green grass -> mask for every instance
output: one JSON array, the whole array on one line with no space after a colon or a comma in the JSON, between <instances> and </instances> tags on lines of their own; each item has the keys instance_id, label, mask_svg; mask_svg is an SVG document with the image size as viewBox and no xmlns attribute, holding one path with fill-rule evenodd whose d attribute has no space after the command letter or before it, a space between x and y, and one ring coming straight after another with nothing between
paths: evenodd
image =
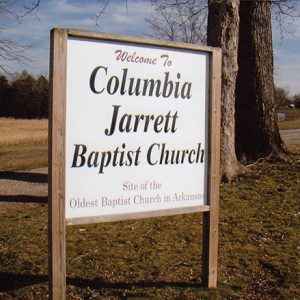
<instances>
[{"instance_id":1,"label":"green grass","mask_svg":"<svg viewBox=\"0 0 300 300\"><path fill-rule=\"evenodd\" d=\"M120 222L75 226L67 227L67 299L253 299L300 299L300 266L299 262L300 238L300 204L299 200L300 188L300 155L290 155L288 162L272 161L254 165L247 174L240 176L233 184L221 184L220 215L218 289L209 290L201 286L201 246L202 214L194 214ZM1 216L0 228L0 299L47 299L47 204L36 204L16 215L12 210Z\"/></svg>"}]
</instances>

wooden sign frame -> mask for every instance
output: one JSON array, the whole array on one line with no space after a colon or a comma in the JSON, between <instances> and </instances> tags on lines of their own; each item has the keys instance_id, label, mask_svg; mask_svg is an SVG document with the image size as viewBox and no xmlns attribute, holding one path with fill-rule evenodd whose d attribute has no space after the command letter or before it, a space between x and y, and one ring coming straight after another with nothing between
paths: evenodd
<instances>
[{"instance_id":1,"label":"wooden sign frame","mask_svg":"<svg viewBox=\"0 0 300 300\"><path fill-rule=\"evenodd\" d=\"M108 41L115 41L142 45L157 46L173 49L184 49L204 52L209 54L210 69L209 74L209 101L208 166L208 183L207 192L208 196L207 205L183 209L175 209L161 212L157 211L151 214L146 213L117 216L104 217L96 219L92 218L83 222L69 222L69 224L76 224L122 220L129 218L140 218L165 215L170 215L202 211L204 216L203 229L202 279L202 283L210 287L216 287L217 283L218 232L219 196L220 140L220 114L221 92L221 50L216 48L148 39L142 39L134 37L119 36L71 29L52 29L51 34L50 77L50 92L49 137L49 213L48 217L49 237L49 290L50 298L62 300L66 298L66 230L65 205L65 159L66 113L67 56L67 41L69 37L77 37L89 39L98 39Z\"/></svg>"}]
</instances>

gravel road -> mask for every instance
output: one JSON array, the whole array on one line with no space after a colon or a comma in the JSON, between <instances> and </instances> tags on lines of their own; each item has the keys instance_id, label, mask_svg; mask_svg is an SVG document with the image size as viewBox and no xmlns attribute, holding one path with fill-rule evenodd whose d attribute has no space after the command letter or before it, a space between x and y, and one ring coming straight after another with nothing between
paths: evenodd
<instances>
[{"instance_id":1,"label":"gravel road","mask_svg":"<svg viewBox=\"0 0 300 300\"><path fill-rule=\"evenodd\" d=\"M300 129L294 129L290 130L281 130L280 133L283 140L288 148L292 150L297 149L299 150L300 148Z\"/></svg>"}]
</instances>

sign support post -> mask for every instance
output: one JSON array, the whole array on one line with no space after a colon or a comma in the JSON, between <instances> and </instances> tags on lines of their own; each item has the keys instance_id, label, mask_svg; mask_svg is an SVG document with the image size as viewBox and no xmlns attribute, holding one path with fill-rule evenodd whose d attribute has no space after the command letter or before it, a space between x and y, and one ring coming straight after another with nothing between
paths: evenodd
<instances>
[{"instance_id":1,"label":"sign support post","mask_svg":"<svg viewBox=\"0 0 300 300\"><path fill-rule=\"evenodd\" d=\"M219 189L220 147L221 49L162 41L149 40L68 29L54 29L51 33L50 81L51 87L49 125L49 209L48 220L49 234L49 299L66 300L66 225L84 224L198 212L203 212L202 282L210 288L216 287L217 283Z\"/></svg>"},{"instance_id":2,"label":"sign support post","mask_svg":"<svg viewBox=\"0 0 300 300\"><path fill-rule=\"evenodd\" d=\"M66 299L66 270L65 215L65 118L66 78L67 30L56 30L51 32L50 77L51 90L50 99L49 128L49 182L48 193L49 197L48 230L48 246L49 250L48 254L49 286L49 293L50 299L58 300L62 300Z\"/></svg>"},{"instance_id":3,"label":"sign support post","mask_svg":"<svg viewBox=\"0 0 300 300\"><path fill-rule=\"evenodd\" d=\"M203 230L202 253L202 282L211 289L217 287L217 271L218 249L218 228L219 206L219 190L220 176L219 172L220 168L220 139L221 101L221 78L222 56L221 50L215 50L212 55L210 69L210 78L211 82L210 95L211 100L210 113L210 145L209 154L211 158L210 161L210 165L209 169L211 170L209 177L208 203L210 206L210 211L203 213Z\"/></svg>"}]
</instances>

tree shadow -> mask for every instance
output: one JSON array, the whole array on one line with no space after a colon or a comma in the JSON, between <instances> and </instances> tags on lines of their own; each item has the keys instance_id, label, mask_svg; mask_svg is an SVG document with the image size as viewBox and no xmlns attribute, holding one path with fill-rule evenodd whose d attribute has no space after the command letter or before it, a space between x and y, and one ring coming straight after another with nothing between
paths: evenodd
<instances>
[{"instance_id":1,"label":"tree shadow","mask_svg":"<svg viewBox=\"0 0 300 300\"><path fill-rule=\"evenodd\" d=\"M48 174L37 173L23 172L2 171L0 171L0 172L0 179L6 179L11 180L28 182L33 183L47 183L48 181Z\"/></svg>"},{"instance_id":2,"label":"tree shadow","mask_svg":"<svg viewBox=\"0 0 300 300\"><path fill-rule=\"evenodd\" d=\"M22 195L0 195L0 202L20 203L48 203L48 197L46 196L40 196Z\"/></svg>"},{"instance_id":3,"label":"tree shadow","mask_svg":"<svg viewBox=\"0 0 300 300\"><path fill-rule=\"evenodd\" d=\"M203 284L196 282L179 282L157 281L152 281L124 282L107 282L99 278L91 279L85 279L77 277L73 278L68 277L66 280L68 285L72 285L81 288L91 288L97 290L101 289L122 290L130 290L136 288L157 288L157 289L169 287L174 288L202 288L205 286ZM15 274L15 273L0 272L0 292L8 292L12 290L36 284L48 282L48 275Z\"/></svg>"}]
</instances>

